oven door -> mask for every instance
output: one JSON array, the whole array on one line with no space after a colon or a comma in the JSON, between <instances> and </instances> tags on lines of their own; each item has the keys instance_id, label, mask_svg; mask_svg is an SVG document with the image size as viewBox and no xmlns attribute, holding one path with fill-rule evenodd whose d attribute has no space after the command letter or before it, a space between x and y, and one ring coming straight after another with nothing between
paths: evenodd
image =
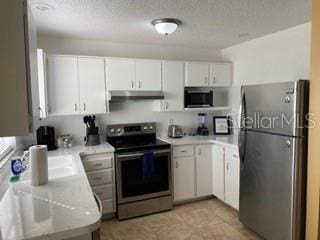
<instances>
[{"instance_id":1,"label":"oven door","mask_svg":"<svg viewBox=\"0 0 320 240\"><path fill-rule=\"evenodd\" d=\"M209 90L208 91L198 90L200 91L194 90L186 90L185 93L185 108L191 108L208 107L212 107L213 105L213 91Z\"/></svg>"},{"instance_id":2,"label":"oven door","mask_svg":"<svg viewBox=\"0 0 320 240\"><path fill-rule=\"evenodd\" d=\"M117 191L117 200L118 204L125 203L147 199L162 196L170 195L172 191L171 174L171 152L169 148L164 150L157 150L153 151L154 157L154 165L153 174L147 178L143 178L143 160L144 152L120 153L116 155L116 169Z\"/></svg>"}]
</instances>

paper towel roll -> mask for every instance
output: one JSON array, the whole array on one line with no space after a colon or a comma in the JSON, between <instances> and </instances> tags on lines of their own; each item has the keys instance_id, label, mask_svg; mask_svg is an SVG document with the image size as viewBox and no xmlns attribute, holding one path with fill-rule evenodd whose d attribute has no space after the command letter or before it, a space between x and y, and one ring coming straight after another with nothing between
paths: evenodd
<instances>
[{"instance_id":1,"label":"paper towel roll","mask_svg":"<svg viewBox=\"0 0 320 240\"><path fill-rule=\"evenodd\" d=\"M40 185L46 184L48 181L48 165L47 150L47 146L45 145L36 145L29 148L30 155L31 179L31 185L37 186Z\"/></svg>"}]
</instances>

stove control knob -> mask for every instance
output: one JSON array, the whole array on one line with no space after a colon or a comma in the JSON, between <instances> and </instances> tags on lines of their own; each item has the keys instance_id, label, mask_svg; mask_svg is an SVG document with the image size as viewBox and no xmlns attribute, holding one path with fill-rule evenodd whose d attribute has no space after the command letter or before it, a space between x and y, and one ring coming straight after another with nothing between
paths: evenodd
<instances>
[{"instance_id":1,"label":"stove control knob","mask_svg":"<svg viewBox=\"0 0 320 240\"><path fill-rule=\"evenodd\" d=\"M153 126L150 126L149 129L152 130L153 130Z\"/></svg>"},{"instance_id":2,"label":"stove control knob","mask_svg":"<svg viewBox=\"0 0 320 240\"><path fill-rule=\"evenodd\" d=\"M148 129L147 126L144 126L143 129L146 130Z\"/></svg>"},{"instance_id":3,"label":"stove control knob","mask_svg":"<svg viewBox=\"0 0 320 240\"><path fill-rule=\"evenodd\" d=\"M113 129L112 127L110 130L111 133L114 133L115 131L114 127Z\"/></svg>"},{"instance_id":4,"label":"stove control knob","mask_svg":"<svg viewBox=\"0 0 320 240\"><path fill-rule=\"evenodd\" d=\"M121 129L119 127L117 130L118 133L121 133Z\"/></svg>"}]
</instances>

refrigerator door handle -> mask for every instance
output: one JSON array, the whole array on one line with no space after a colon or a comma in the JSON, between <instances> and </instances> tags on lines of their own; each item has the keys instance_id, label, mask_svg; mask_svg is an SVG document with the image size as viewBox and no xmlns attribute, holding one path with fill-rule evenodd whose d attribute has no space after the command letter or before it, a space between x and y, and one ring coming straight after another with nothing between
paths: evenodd
<instances>
[{"instance_id":1,"label":"refrigerator door handle","mask_svg":"<svg viewBox=\"0 0 320 240\"><path fill-rule=\"evenodd\" d=\"M246 139L247 131L244 129L240 129L239 135L238 137L239 153L240 163L244 164L245 153L246 145Z\"/></svg>"},{"instance_id":2,"label":"refrigerator door handle","mask_svg":"<svg viewBox=\"0 0 320 240\"><path fill-rule=\"evenodd\" d=\"M241 92L241 100L239 122L239 127L240 129L238 137L239 153L240 162L243 164L244 162L246 143L246 133L245 124L247 115L246 108L246 103L244 87L242 85Z\"/></svg>"}]
</instances>

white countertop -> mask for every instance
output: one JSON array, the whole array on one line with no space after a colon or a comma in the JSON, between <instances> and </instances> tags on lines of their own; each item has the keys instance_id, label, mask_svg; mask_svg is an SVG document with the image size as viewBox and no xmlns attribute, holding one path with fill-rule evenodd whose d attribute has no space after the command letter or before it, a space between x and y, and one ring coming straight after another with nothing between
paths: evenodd
<instances>
[{"instance_id":1,"label":"white countertop","mask_svg":"<svg viewBox=\"0 0 320 240\"><path fill-rule=\"evenodd\" d=\"M201 136L195 135L197 136L185 136L181 138L171 138L166 136L160 137L158 138L169 143L174 146L181 145L192 145L199 144L214 143L224 145L235 148L238 148L238 140L237 136L233 135L220 136L212 135L205 136Z\"/></svg>"},{"instance_id":2,"label":"white countertop","mask_svg":"<svg viewBox=\"0 0 320 240\"><path fill-rule=\"evenodd\" d=\"M16 183L4 184L8 186L0 200L0 240L33 239L31 240L54 239L59 239L72 237L88 233L97 229L100 224L100 214L88 181L80 158L80 154L91 154L109 152L115 151L107 142L98 146L93 147L77 146L69 149L57 150L48 152L49 159L49 180L48 184L40 186L31 186L27 171L22 181ZM54 166L65 166L61 172L60 168L50 169L50 161ZM71 166L66 166L67 163Z\"/></svg>"}]
</instances>

